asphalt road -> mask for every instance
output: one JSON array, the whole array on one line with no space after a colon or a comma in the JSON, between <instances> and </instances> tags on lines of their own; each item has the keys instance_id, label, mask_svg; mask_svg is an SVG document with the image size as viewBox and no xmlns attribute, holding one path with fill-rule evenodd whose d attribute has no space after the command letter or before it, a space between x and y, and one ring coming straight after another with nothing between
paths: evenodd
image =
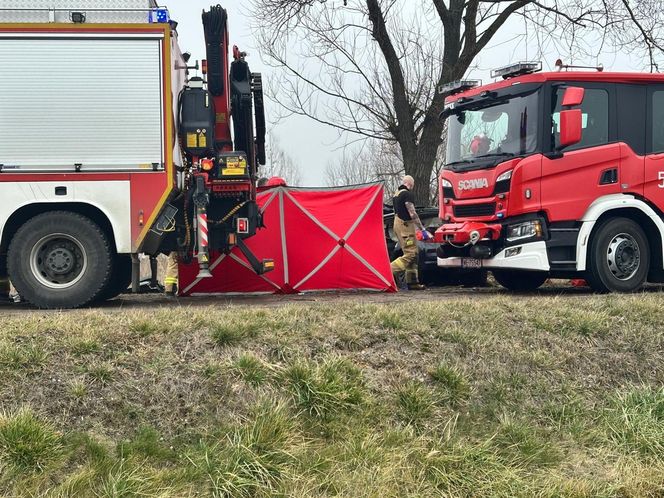
<instances>
[{"instance_id":1,"label":"asphalt road","mask_svg":"<svg viewBox=\"0 0 664 498\"><path fill-rule=\"evenodd\" d=\"M336 292L293 295L224 296L218 295L170 298L160 294L145 294L135 295L127 294L92 308L107 311L126 311L134 309L153 309L178 307L237 306L253 305L257 306L276 307L300 303L315 303L330 304L350 302L357 303L386 303L416 301L442 301L451 299L468 298L479 299L500 295L512 296L516 299L526 296L552 296L569 297L590 296L594 295L589 288L578 288L560 285L547 285L535 292L525 293L511 293L498 286L481 288L443 287L430 288L425 291L404 291L397 293L345 292ZM24 313L41 312L27 303L0 303L0 315ZM647 292L662 292L662 286L649 286Z\"/></svg>"}]
</instances>

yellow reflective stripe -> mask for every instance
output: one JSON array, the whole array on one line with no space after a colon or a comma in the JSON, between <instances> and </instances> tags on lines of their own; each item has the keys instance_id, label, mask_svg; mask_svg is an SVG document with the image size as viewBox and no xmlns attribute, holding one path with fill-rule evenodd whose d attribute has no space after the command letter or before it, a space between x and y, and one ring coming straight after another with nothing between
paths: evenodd
<instances>
[{"instance_id":1,"label":"yellow reflective stripe","mask_svg":"<svg viewBox=\"0 0 664 498\"><path fill-rule=\"evenodd\" d=\"M177 284L178 282L178 278L167 277L164 281L166 285L167 284Z\"/></svg>"},{"instance_id":2,"label":"yellow reflective stripe","mask_svg":"<svg viewBox=\"0 0 664 498\"><path fill-rule=\"evenodd\" d=\"M407 267L407 266L402 260L402 258L399 258L392 262L392 265L403 271L405 271Z\"/></svg>"}]
</instances>

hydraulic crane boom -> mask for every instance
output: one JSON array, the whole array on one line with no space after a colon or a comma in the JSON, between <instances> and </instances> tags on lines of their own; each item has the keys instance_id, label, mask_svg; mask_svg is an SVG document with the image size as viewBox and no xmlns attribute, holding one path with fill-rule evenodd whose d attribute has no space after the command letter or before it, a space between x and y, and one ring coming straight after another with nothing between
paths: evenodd
<instances>
[{"instance_id":1,"label":"hydraulic crane boom","mask_svg":"<svg viewBox=\"0 0 664 498\"><path fill-rule=\"evenodd\" d=\"M256 176L258 164L265 165L265 122L261 75L250 71L245 52L240 51L237 46L233 47L233 62L229 64L229 51L228 18L227 13L220 5L212 7L208 13L204 11L202 16L204 28L208 66L208 89L213 98L216 116L215 135L215 151L222 152L236 150L245 152L253 176ZM233 120L234 141L231 136L230 116ZM252 108L256 112L252 116Z\"/></svg>"},{"instance_id":2,"label":"hydraulic crane boom","mask_svg":"<svg viewBox=\"0 0 664 498\"><path fill-rule=\"evenodd\" d=\"M208 67L208 89L213 98L216 118L215 131L215 149L219 152L233 151L233 144L230 125L230 105L229 64L228 53L229 47L228 20L227 11L218 5L210 8L209 12L204 11L202 15L206 45L206 52Z\"/></svg>"},{"instance_id":3,"label":"hydraulic crane boom","mask_svg":"<svg viewBox=\"0 0 664 498\"><path fill-rule=\"evenodd\" d=\"M255 234L262 225L262 217L256 202L256 184L259 164L265 164L265 124L261 77L251 72L245 59L246 54L233 46L233 62L229 64L228 14L222 7L217 5L202 14L207 56L207 60L203 62L203 73L207 79L196 77L190 79L180 98L180 140L187 163L187 180L190 187L183 210L185 225L195 226L196 238L190 237L188 227L181 238L180 251L187 254L194 238L195 251L200 267L199 278L210 277L210 251L229 252L234 245L239 248L258 274L269 270L270 261L259 262L249 250L242 240Z\"/></svg>"}]
</instances>

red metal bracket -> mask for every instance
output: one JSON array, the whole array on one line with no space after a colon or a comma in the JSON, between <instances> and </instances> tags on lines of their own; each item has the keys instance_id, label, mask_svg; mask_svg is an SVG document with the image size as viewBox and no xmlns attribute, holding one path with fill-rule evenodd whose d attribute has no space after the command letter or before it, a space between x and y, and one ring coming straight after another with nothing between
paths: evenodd
<instances>
[{"instance_id":1,"label":"red metal bracket","mask_svg":"<svg viewBox=\"0 0 664 498\"><path fill-rule=\"evenodd\" d=\"M434 236L435 241L442 244L449 243L457 245L461 245L469 243L472 237L473 232L477 232L480 240L484 239L497 240L500 236L502 226L499 224L490 224L475 222L464 222L460 223L445 224L438 228Z\"/></svg>"}]
</instances>

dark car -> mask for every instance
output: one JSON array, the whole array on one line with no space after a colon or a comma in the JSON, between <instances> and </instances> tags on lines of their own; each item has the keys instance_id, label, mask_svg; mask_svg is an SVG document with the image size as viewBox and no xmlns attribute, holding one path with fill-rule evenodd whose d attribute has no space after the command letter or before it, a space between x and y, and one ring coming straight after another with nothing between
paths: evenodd
<instances>
[{"instance_id":1,"label":"dark car","mask_svg":"<svg viewBox=\"0 0 664 498\"><path fill-rule=\"evenodd\" d=\"M439 243L418 241L419 259L418 257L419 272L421 283L428 285L460 285L477 287L487 285L487 270L479 270L446 269L438 267L436 251ZM392 206L384 204L383 215L385 237L389 255L391 261L403 254L393 230L394 214ZM417 212L424 226L433 234L442 223L438 217L439 211L437 207L416 207Z\"/></svg>"}]
</instances>

